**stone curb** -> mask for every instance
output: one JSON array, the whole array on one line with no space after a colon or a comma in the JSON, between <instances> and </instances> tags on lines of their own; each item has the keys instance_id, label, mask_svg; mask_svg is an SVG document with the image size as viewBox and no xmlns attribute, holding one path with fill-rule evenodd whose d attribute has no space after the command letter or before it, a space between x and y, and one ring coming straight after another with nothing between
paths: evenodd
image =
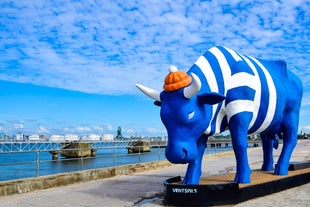
<instances>
[{"instance_id":1,"label":"stone curb","mask_svg":"<svg viewBox=\"0 0 310 207\"><path fill-rule=\"evenodd\" d=\"M20 179L8 181L0 182L0 196L10 195L19 193L24 193L32 191L68 185L76 183L108 178L121 175L126 175L144 171L167 167L173 165L165 160L162 161L148 162L144 163L134 164L121 166L108 168L104 168L80 171L65 173L43 176L32 178Z\"/></svg>"}]
</instances>

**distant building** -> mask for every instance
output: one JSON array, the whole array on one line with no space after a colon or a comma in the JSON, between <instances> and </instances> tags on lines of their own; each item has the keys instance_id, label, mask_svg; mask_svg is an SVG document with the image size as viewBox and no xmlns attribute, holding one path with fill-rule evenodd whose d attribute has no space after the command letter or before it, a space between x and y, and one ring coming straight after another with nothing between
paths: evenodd
<instances>
[{"instance_id":1,"label":"distant building","mask_svg":"<svg viewBox=\"0 0 310 207\"><path fill-rule=\"evenodd\" d=\"M6 141L10 141L11 139L6 133L2 132L0 132L0 143L2 140L2 142Z\"/></svg>"},{"instance_id":2,"label":"distant building","mask_svg":"<svg viewBox=\"0 0 310 207\"><path fill-rule=\"evenodd\" d=\"M39 135L40 140L42 141L46 141L47 139L46 135Z\"/></svg>"},{"instance_id":3,"label":"distant building","mask_svg":"<svg viewBox=\"0 0 310 207\"><path fill-rule=\"evenodd\" d=\"M114 138L113 134L104 134L102 138L103 141L113 141L114 139Z\"/></svg>"},{"instance_id":4,"label":"distant building","mask_svg":"<svg viewBox=\"0 0 310 207\"><path fill-rule=\"evenodd\" d=\"M49 141L54 142L60 142L65 141L65 137L62 135L52 135L49 137Z\"/></svg>"},{"instance_id":5,"label":"distant building","mask_svg":"<svg viewBox=\"0 0 310 207\"><path fill-rule=\"evenodd\" d=\"M100 141L101 140L101 136L96 134L91 134L89 135L85 135L81 137L81 140L94 141Z\"/></svg>"},{"instance_id":6,"label":"distant building","mask_svg":"<svg viewBox=\"0 0 310 207\"><path fill-rule=\"evenodd\" d=\"M66 134L65 137L65 141L79 141L80 139L81 138L77 135L73 134Z\"/></svg>"},{"instance_id":7,"label":"distant building","mask_svg":"<svg viewBox=\"0 0 310 207\"><path fill-rule=\"evenodd\" d=\"M100 141L101 140L101 136L96 134L91 134L88 136L89 140L94 141Z\"/></svg>"},{"instance_id":8,"label":"distant building","mask_svg":"<svg viewBox=\"0 0 310 207\"><path fill-rule=\"evenodd\" d=\"M40 140L40 136L38 134L35 134L31 135L28 137L29 141L39 141Z\"/></svg>"},{"instance_id":9,"label":"distant building","mask_svg":"<svg viewBox=\"0 0 310 207\"><path fill-rule=\"evenodd\" d=\"M123 139L124 138L121 131L122 131L121 127L118 127L117 132L116 139Z\"/></svg>"},{"instance_id":10,"label":"distant building","mask_svg":"<svg viewBox=\"0 0 310 207\"><path fill-rule=\"evenodd\" d=\"M15 134L14 136L14 140L17 141L24 141L24 134L20 133L19 134Z\"/></svg>"}]
</instances>

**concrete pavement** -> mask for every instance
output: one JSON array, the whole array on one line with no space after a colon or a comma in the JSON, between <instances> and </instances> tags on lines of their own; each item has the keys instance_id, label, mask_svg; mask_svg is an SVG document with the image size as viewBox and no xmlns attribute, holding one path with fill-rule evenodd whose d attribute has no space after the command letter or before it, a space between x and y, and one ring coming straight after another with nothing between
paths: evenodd
<instances>
[{"instance_id":1,"label":"concrete pavement","mask_svg":"<svg viewBox=\"0 0 310 207\"><path fill-rule=\"evenodd\" d=\"M163 180L179 175L184 176L186 169L186 165L175 165L161 169L121 176L75 184L67 186L48 189L21 194L17 194L0 197L0 207L4 206L17 207L73 207L86 207L91 206L106 207L137 206L148 207L163 206ZM280 206L310 206L310 183L302 186L259 198L244 202L236 205L240 207L247 206ZM228 152L217 156L213 155L205 155L203 162L203 176L234 171L235 159L232 152ZM292 155L291 162L310 161L310 140L300 140ZM262 151L260 147L252 148L248 150L249 160L252 169L260 169L262 162ZM281 151L281 144L279 149L274 151L275 162Z\"/></svg>"}]
</instances>

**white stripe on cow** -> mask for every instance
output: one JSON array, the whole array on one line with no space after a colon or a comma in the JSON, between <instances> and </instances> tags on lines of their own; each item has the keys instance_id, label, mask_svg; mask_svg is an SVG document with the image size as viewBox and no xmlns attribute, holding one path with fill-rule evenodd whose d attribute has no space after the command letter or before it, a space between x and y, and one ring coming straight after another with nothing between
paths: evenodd
<instances>
[{"instance_id":1,"label":"white stripe on cow","mask_svg":"<svg viewBox=\"0 0 310 207\"><path fill-rule=\"evenodd\" d=\"M225 109L227 116L227 121L229 122L231 117L234 115L243 111L248 111L253 113L253 114L250 126L252 126L256 120L259 108L259 102L258 105L254 101L248 100L237 100L229 103L225 108ZM255 90L256 90L257 86L261 87L260 86L258 82L257 84L257 78L253 75L247 73L241 72L231 76L230 80L230 85L228 89L226 90L237 87L242 86L247 86ZM232 107L231 105L237 105ZM232 112L231 109L235 109Z\"/></svg>"},{"instance_id":2,"label":"white stripe on cow","mask_svg":"<svg viewBox=\"0 0 310 207\"><path fill-rule=\"evenodd\" d=\"M204 75L206 79L211 91L214 92L219 92L217 81L214 73L209 63L206 58L202 55L203 56L200 56L198 60L197 60L195 64L200 68Z\"/></svg>"},{"instance_id":3,"label":"white stripe on cow","mask_svg":"<svg viewBox=\"0 0 310 207\"><path fill-rule=\"evenodd\" d=\"M224 54L216 47L214 47L209 50L217 59L220 66L224 82L224 86L225 90L223 95L226 96L227 88L229 85L229 80L228 82L231 72L231 70L229 65ZM216 133L220 133L220 127L223 119L225 115L225 103L223 103L221 107L220 111L215 118L216 118L215 134ZM213 117L215 112L216 114L216 110L213 110Z\"/></svg>"},{"instance_id":4,"label":"white stripe on cow","mask_svg":"<svg viewBox=\"0 0 310 207\"><path fill-rule=\"evenodd\" d=\"M229 52L236 61L242 61L242 58L234 51L228 48L224 47L222 48L224 48Z\"/></svg>"},{"instance_id":5,"label":"white stripe on cow","mask_svg":"<svg viewBox=\"0 0 310 207\"><path fill-rule=\"evenodd\" d=\"M265 130L271 123L274 117L275 112L277 103L277 95L275 86L272 78L268 71L257 59L253 57L248 57L250 58L261 68L266 78L269 90L269 103L267 113L265 119L263 123L255 133L259 133Z\"/></svg>"},{"instance_id":6,"label":"white stripe on cow","mask_svg":"<svg viewBox=\"0 0 310 207\"><path fill-rule=\"evenodd\" d=\"M254 111L252 119L249 126L249 129L253 126L257 118L260 105L261 101L261 82L259 76L259 75L256 68L250 60L246 57L242 55L241 56L246 62L252 70L254 74L255 80L252 80L254 85L252 88L255 89L254 104Z\"/></svg>"},{"instance_id":7,"label":"white stripe on cow","mask_svg":"<svg viewBox=\"0 0 310 207\"><path fill-rule=\"evenodd\" d=\"M200 68L203 73L212 92L219 92L217 81L214 73L208 61L204 56L200 56L198 60L197 60L195 64ZM211 118L211 120L213 120L217 106L219 105L217 104L216 104L212 106L212 110L213 112ZM209 126L205 132L207 134L209 134L211 131L211 124L209 124Z\"/></svg>"},{"instance_id":8,"label":"white stripe on cow","mask_svg":"<svg viewBox=\"0 0 310 207\"><path fill-rule=\"evenodd\" d=\"M230 102L226 107L226 114L228 118L228 122L231 117L236 114L247 111L248 112L253 112L253 101L247 100L237 100Z\"/></svg>"}]
</instances>

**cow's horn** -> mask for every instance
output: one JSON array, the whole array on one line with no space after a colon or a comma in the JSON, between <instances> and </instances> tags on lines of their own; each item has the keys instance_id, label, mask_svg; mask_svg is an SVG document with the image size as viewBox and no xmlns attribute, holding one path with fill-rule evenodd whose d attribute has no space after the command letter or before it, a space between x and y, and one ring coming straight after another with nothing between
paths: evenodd
<instances>
[{"instance_id":1,"label":"cow's horn","mask_svg":"<svg viewBox=\"0 0 310 207\"><path fill-rule=\"evenodd\" d=\"M161 102L160 97L160 92L153 89L151 89L142 85L138 84L135 84L137 88L141 90L144 94L148 96L152 99L156 101L157 101Z\"/></svg>"},{"instance_id":2,"label":"cow's horn","mask_svg":"<svg viewBox=\"0 0 310 207\"><path fill-rule=\"evenodd\" d=\"M185 88L184 89L184 97L189 99L195 95L201 88L201 82L199 78L196 74L192 73L191 74L191 75L193 79L193 83L189 86Z\"/></svg>"}]
</instances>

